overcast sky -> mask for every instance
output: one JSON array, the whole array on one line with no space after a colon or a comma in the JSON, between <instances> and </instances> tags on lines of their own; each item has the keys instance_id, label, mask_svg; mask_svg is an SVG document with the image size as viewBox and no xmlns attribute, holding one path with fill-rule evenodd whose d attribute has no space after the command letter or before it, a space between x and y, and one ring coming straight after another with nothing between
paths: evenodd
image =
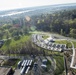
<instances>
[{"instance_id":1,"label":"overcast sky","mask_svg":"<svg viewBox=\"0 0 76 75\"><path fill-rule=\"evenodd\" d=\"M0 10L6 10L19 8L23 8L26 7L24 8L28 7L39 6L48 5L59 4L72 3L76 3L76 0L0 0Z\"/></svg>"}]
</instances>

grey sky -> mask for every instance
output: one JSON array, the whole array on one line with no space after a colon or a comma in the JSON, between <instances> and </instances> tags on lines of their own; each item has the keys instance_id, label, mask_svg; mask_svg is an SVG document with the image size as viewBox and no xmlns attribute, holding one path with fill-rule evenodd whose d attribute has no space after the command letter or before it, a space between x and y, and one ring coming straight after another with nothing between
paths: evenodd
<instances>
[{"instance_id":1,"label":"grey sky","mask_svg":"<svg viewBox=\"0 0 76 75\"><path fill-rule=\"evenodd\" d=\"M18 8L27 7L39 6L48 5L59 4L72 3L76 3L76 0L0 0L0 10L5 10Z\"/></svg>"}]
</instances>

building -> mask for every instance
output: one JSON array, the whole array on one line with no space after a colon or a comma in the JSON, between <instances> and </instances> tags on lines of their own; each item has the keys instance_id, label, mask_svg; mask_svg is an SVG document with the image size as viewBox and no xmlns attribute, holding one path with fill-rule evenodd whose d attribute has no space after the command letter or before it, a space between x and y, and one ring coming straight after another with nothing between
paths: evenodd
<instances>
[{"instance_id":1,"label":"building","mask_svg":"<svg viewBox=\"0 0 76 75\"><path fill-rule=\"evenodd\" d=\"M13 71L12 68L6 67L0 67L0 74L3 75L13 75Z\"/></svg>"}]
</instances>

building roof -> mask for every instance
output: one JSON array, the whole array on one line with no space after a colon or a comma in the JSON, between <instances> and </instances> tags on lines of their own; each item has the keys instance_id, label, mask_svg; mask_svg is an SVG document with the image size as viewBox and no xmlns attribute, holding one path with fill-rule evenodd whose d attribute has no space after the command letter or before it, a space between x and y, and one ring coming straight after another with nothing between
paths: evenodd
<instances>
[{"instance_id":1,"label":"building roof","mask_svg":"<svg viewBox=\"0 0 76 75\"><path fill-rule=\"evenodd\" d=\"M11 68L5 67L0 67L0 74L3 75L7 75Z\"/></svg>"}]
</instances>

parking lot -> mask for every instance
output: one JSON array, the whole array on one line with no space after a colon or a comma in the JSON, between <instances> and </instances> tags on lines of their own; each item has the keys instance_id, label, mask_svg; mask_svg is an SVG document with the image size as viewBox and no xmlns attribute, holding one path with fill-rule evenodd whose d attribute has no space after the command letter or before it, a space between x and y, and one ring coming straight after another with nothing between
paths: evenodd
<instances>
[{"instance_id":1,"label":"parking lot","mask_svg":"<svg viewBox=\"0 0 76 75\"><path fill-rule=\"evenodd\" d=\"M48 59L46 57L43 56L34 56L34 57L33 56L29 56L30 59L28 59L26 58L26 59L20 60L23 61L21 64L21 66L19 66L19 62L18 62L18 65L17 68L15 69L15 72L14 75L49 75L49 73L45 71L45 68L42 68L42 66L41 65L43 64L43 61L44 59ZM27 69L25 69L25 73L24 70L22 70L26 65ZM28 61L32 60L32 63L30 64L30 62L28 63ZM50 64L50 68L51 68L51 64ZM28 67L31 67L28 69ZM24 63L24 66L23 63ZM24 62L24 61L26 61ZM26 72L26 71L28 71ZM27 69L28 69L28 70ZM51 72L51 71L50 72Z\"/></svg>"},{"instance_id":2,"label":"parking lot","mask_svg":"<svg viewBox=\"0 0 76 75\"><path fill-rule=\"evenodd\" d=\"M45 35L35 34L33 34L32 37L32 42L35 42L33 43L40 47L47 49L47 50L60 51L60 52L66 50L66 44L62 44L54 43L54 41L52 37L46 38L48 39L44 39L41 37Z\"/></svg>"}]
</instances>

